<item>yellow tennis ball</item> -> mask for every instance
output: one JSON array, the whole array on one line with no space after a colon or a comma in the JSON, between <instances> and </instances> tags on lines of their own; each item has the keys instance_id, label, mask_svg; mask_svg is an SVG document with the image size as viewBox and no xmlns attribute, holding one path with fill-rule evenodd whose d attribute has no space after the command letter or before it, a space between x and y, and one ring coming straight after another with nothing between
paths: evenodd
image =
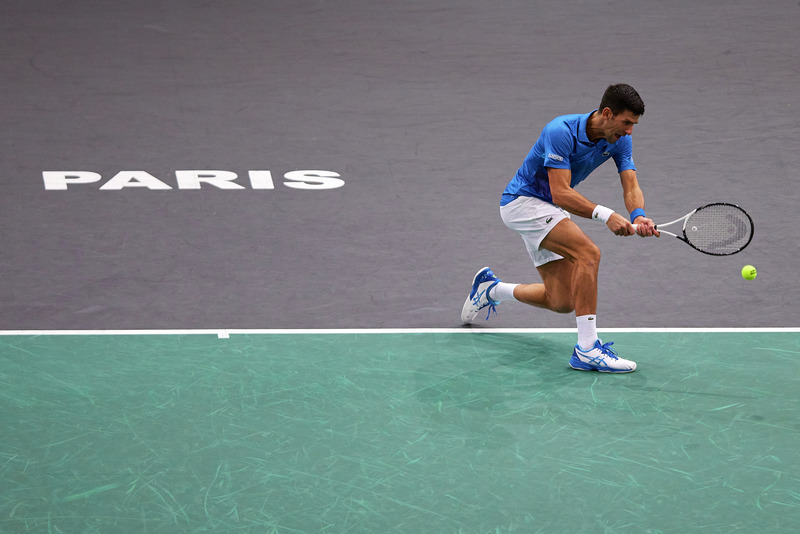
<instances>
[{"instance_id":1,"label":"yellow tennis ball","mask_svg":"<svg viewBox=\"0 0 800 534\"><path fill-rule=\"evenodd\" d=\"M746 280L753 280L757 275L757 271L755 267L751 265L745 265L742 269L741 273L743 278Z\"/></svg>"}]
</instances>

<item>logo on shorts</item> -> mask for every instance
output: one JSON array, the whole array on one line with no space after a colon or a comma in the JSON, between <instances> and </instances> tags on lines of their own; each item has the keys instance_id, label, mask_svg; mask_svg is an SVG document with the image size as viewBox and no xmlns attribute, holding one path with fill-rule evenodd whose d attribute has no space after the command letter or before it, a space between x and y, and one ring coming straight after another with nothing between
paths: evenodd
<instances>
[{"instance_id":1,"label":"logo on shorts","mask_svg":"<svg viewBox=\"0 0 800 534\"><path fill-rule=\"evenodd\" d=\"M555 161L563 162L564 158L561 156L556 154L550 153L547 157Z\"/></svg>"},{"instance_id":2,"label":"logo on shorts","mask_svg":"<svg viewBox=\"0 0 800 534\"><path fill-rule=\"evenodd\" d=\"M553 219L552 215L551 217L548 217L545 222L547 223L545 224L549 224Z\"/></svg>"}]
</instances>

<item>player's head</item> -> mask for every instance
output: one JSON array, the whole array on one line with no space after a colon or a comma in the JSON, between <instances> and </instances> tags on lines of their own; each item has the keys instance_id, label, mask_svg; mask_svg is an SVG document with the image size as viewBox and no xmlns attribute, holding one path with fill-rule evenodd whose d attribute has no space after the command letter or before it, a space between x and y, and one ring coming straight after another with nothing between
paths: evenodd
<instances>
[{"instance_id":1,"label":"player's head","mask_svg":"<svg viewBox=\"0 0 800 534\"><path fill-rule=\"evenodd\" d=\"M636 116L644 115L645 106L639 94L632 86L625 84L615 84L608 87L602 97L599 109L601 112L608 107L615 116L627 110Z\"/></svg>"}]
</instances>

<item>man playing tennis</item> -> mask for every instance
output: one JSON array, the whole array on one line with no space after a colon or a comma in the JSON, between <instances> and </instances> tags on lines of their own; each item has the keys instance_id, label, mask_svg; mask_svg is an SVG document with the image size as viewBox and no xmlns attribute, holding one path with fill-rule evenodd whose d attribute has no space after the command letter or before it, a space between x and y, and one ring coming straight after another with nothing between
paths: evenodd
<instances>
[{"instance_id":1,"label":"man playing tennis","mask_svg":"<svg viewBox=\"0 0 800 534\"><path fill-rule=\"evenodd\" d=\"M570 218L570 214L602 222L616 235L659 236L653 221L645 216L643 193L638 183L632 153L631 133L646 107L634 87L624 84L608 86L601 100L599 108L591 113L560 116L548 123L501 197L501 217L506 226L520 234L543 282L531 284L504 283L486 266L474 276L471 290L462 309L462 322L471 323L482 309L489 308L487 319L497 304L505 300L514 300L560 313L576 313L578 340L569 363L573 369L620 373L635 371L636 363L619 357L611 348L612 342L602 344L597 335L597 284L600 249ZM595 169L612 157L621 178L624 201L630 220L606 207L594 203L573 189Z\"/></svg>"}]
</instances>

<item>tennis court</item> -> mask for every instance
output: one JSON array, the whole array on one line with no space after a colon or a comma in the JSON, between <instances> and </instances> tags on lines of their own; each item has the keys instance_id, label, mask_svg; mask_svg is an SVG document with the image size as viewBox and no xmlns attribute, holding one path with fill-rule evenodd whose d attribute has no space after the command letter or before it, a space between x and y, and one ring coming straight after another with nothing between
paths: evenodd
<instances>
[{"instance_id":1,"label":"tennis court","mask_svg":"<svg viewBox=\"0 0 800 534\"><path fill-rule=\"evenodd\" d=\"M521 331L480 333L444 330L440 332L244 334L59 335L3 337L3 399L18 417L5 423L2 510L4 531L97 532L253 531L258 532L750 532L791 531L800 527L800 454L796 451L798 400L785 394L798 389L799 331L615 333L619 342L642 354L640 371L620 377L568 371L562 352L575 334ZM751 358L730 358L745 351Z\"/></svg>"},{"instance_id":2,"label":"tennis court","mask_svg":"<svg viewBox=\"0 0 800 534\"><path fill-rule=\"evenodd\" d=\"M434 2L142 0L134 4L32 0L0 4L3 152L0 162L0 277L0 532L504 533L795 532L800 526L800 476L798 382L800 284L796 284L799 99L797 0L636 2ZM592 111L607 84L631 83L647 105L634 133L634 158L651 219L668 222L708 202L731 202L748 210L756 233L745 251L729 257L708 257L673 239L619 238L591 221L578 222L601 249L598 322L602 337L639 366L625 377L572 371L567 365L575 337L575 318L504 301L489 320L462 328L458 315L475 271L487 264L506 282L539 282L521 241L499 220L499 196L546 122L559 115ZM597 203L624 211L618 175L610 164L595 171L577 190ZM759 268L755 281L741 279L744 264Z\"/></svg>"}]
</instances>

